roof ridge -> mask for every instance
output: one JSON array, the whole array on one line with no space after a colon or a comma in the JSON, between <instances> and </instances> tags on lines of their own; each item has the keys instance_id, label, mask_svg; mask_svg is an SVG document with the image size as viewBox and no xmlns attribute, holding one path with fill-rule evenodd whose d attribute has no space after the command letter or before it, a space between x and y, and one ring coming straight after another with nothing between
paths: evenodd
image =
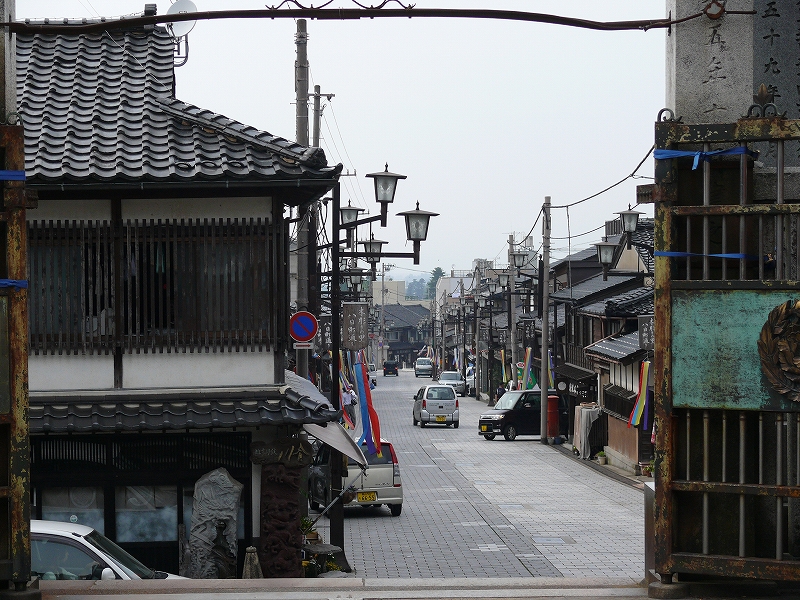
<instances>
[{"instance_id":1,"label":"roof ridge","mask_svg":"<svg viewBox=\"0 0 800 600\"><path fill-rule=\"evenodd\" d=\"M275 135L255 129L259 134L265 134L276 140L280 140L304 150L298 151L282 146L278 143L264 140L251 134L207 118L175 105L178 104L201 111L208 110L173 97L157 97L156 99L166 113L214 130L221 134L230 136L247 142L261 149L283 157L303 162L310 165L328 165L322 148L305 147ZM219 113L212 113L242 127L248 126Z\"/></svg>"}]
</instances>

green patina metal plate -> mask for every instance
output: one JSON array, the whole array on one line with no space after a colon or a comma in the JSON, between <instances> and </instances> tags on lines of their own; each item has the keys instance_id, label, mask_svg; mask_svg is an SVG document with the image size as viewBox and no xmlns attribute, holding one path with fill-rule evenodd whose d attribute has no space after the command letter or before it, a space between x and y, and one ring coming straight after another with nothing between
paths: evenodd
<instances>
[{"instance_id":1,"label":"green patina metal plate","mask_svg":"<svg viewBox=\"0 0 800 600\"><path fill-rule=\"evenodd\" d=\"M672 293L672 382L674 407L719 409L800 411L800 402L794 402L776 392L762 371L758 343L762 328L775 307L800 296L800 291L794 296L786 292L742 290L732 291L681 291Z\"/></svg>"}]
</instances>

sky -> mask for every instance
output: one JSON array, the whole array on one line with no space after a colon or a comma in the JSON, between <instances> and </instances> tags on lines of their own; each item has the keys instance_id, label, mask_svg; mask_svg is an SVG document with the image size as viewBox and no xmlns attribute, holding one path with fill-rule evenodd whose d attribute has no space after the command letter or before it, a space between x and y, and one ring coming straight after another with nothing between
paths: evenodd
<instances>
[{"instance_id":1,"label":"sky","mask_svg":"<svg viewBox=\"0 0 800 600\"><path fill-rule=\"evenodd\" d=\"M519 243L530 232L537 249L542 240L541 220L537 220L546 195L554 206L569 205L600 192L630 175L650 150L654 140L654 120L664 104L666 30L602 32L546 24L488 20L419 18L346 21L307 21L311 84L336 97L324 102L320 143L330 164L343 163L345 175L342 179L342 200L377 213L372 181L363 176L385 168L408 177L399 182L387 229L374 228L374 238L388 240L385 251L410 252L402 219L395 214L416 207L441 214L432 219L427 242L423 242L419 266L406 259L390 259L394 279L425 278L438 266L445 272L471 270L473 259L482 258L506 265L509 234ZM188 63L176 69L177 98L289 140L295 138L294 72L296 23L292 19L200 21L190 33ZM602 230L587 234L635 202L635 186L652 182L653 162L650 156L632 178L588 201L552 211L552 257L557 259L601 240ZM665 17L664 0L415 0L418 8L485 8L526 11L602 21L656 19ZM146 0L18 0L16 18L111 17L142 12ZM279 4L244 0L194 0L198 10L259 9ZM329 8L358 8L349 0L334 0ZM172 2L157 0L158 14L165 14ZM361 228L358 239L369 237L368 229ZM652 206L638 208L652 217ZM304 6L323 4L304 0Z\"/></svg>"}]
</instances>

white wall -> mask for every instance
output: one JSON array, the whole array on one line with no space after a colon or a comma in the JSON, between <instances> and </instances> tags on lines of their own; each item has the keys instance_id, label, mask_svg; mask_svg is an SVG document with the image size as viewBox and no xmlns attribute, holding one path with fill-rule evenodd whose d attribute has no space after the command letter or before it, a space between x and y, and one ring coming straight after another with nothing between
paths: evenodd
<instances>
[{"instance_id":1,"label":"white wall","mask_svg":"<svg viewBox=\"0 0 800 600\"><path fill-rule=\"evenodd\" d=\"M123 387L131 389L214 387L234 387L273 384L273 352L242 352L186 353L156 353L124 355L123 362Z\"/></svg>"},{"instance_id":2,"label":"white wall","mask_svg":"<svg viewBox=\"0 0 800 600\"><path fill-rule=\"evenodd\" d=\"M112 389L114 385L114 374L113 357L109 355L31 355L28 360L29 376L29 390L33 392L38 391L89 390Z\"/></svg>"},{"instance_id":3,"label":"white wall","mask_svg":"<svg viewBox=\"0 0 800 600\"><path fill-rule=\"evenodd\" d=\"M250 197L249 198L175 199L128 199L122 201L122 219L177 219L222 218L272 218L272 203L269 197ZM111 221L111 204L109 200L91 200L69 201L40 200L38 209L25 211L28 220L90 220Z\"/></svg>"}]
</instances>

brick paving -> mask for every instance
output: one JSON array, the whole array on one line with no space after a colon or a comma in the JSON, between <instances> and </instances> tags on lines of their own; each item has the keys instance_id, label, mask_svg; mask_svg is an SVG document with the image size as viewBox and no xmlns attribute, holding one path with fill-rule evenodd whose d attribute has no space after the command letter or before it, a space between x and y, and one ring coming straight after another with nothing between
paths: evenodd
<instances>
[{"instance_id":1,"label":"brick paving","mask_svg":"<svg viewBox=\"0 0 800 600\"><path fill-rule=\"evenodd\" d=\"M413 377L413 371L403 370L397 378L380 378L372 396L381 420L382 436L394 443L403 476L404 500L402 516L391 517L387 507L345 509L346 553L358 576L369 578L497 578L516 577L629 578L636 583L644 577L643 491L608 477L555 448L541 445L537 437L521 436L511 443L499 438L489 442L477 435L478 416L487 406L470 397L460 398L460 428L413 427L411 413L413 392L430 379ZM327 537L327 520L320 520L322 536Z\"/></svg>"}]
</instances>

